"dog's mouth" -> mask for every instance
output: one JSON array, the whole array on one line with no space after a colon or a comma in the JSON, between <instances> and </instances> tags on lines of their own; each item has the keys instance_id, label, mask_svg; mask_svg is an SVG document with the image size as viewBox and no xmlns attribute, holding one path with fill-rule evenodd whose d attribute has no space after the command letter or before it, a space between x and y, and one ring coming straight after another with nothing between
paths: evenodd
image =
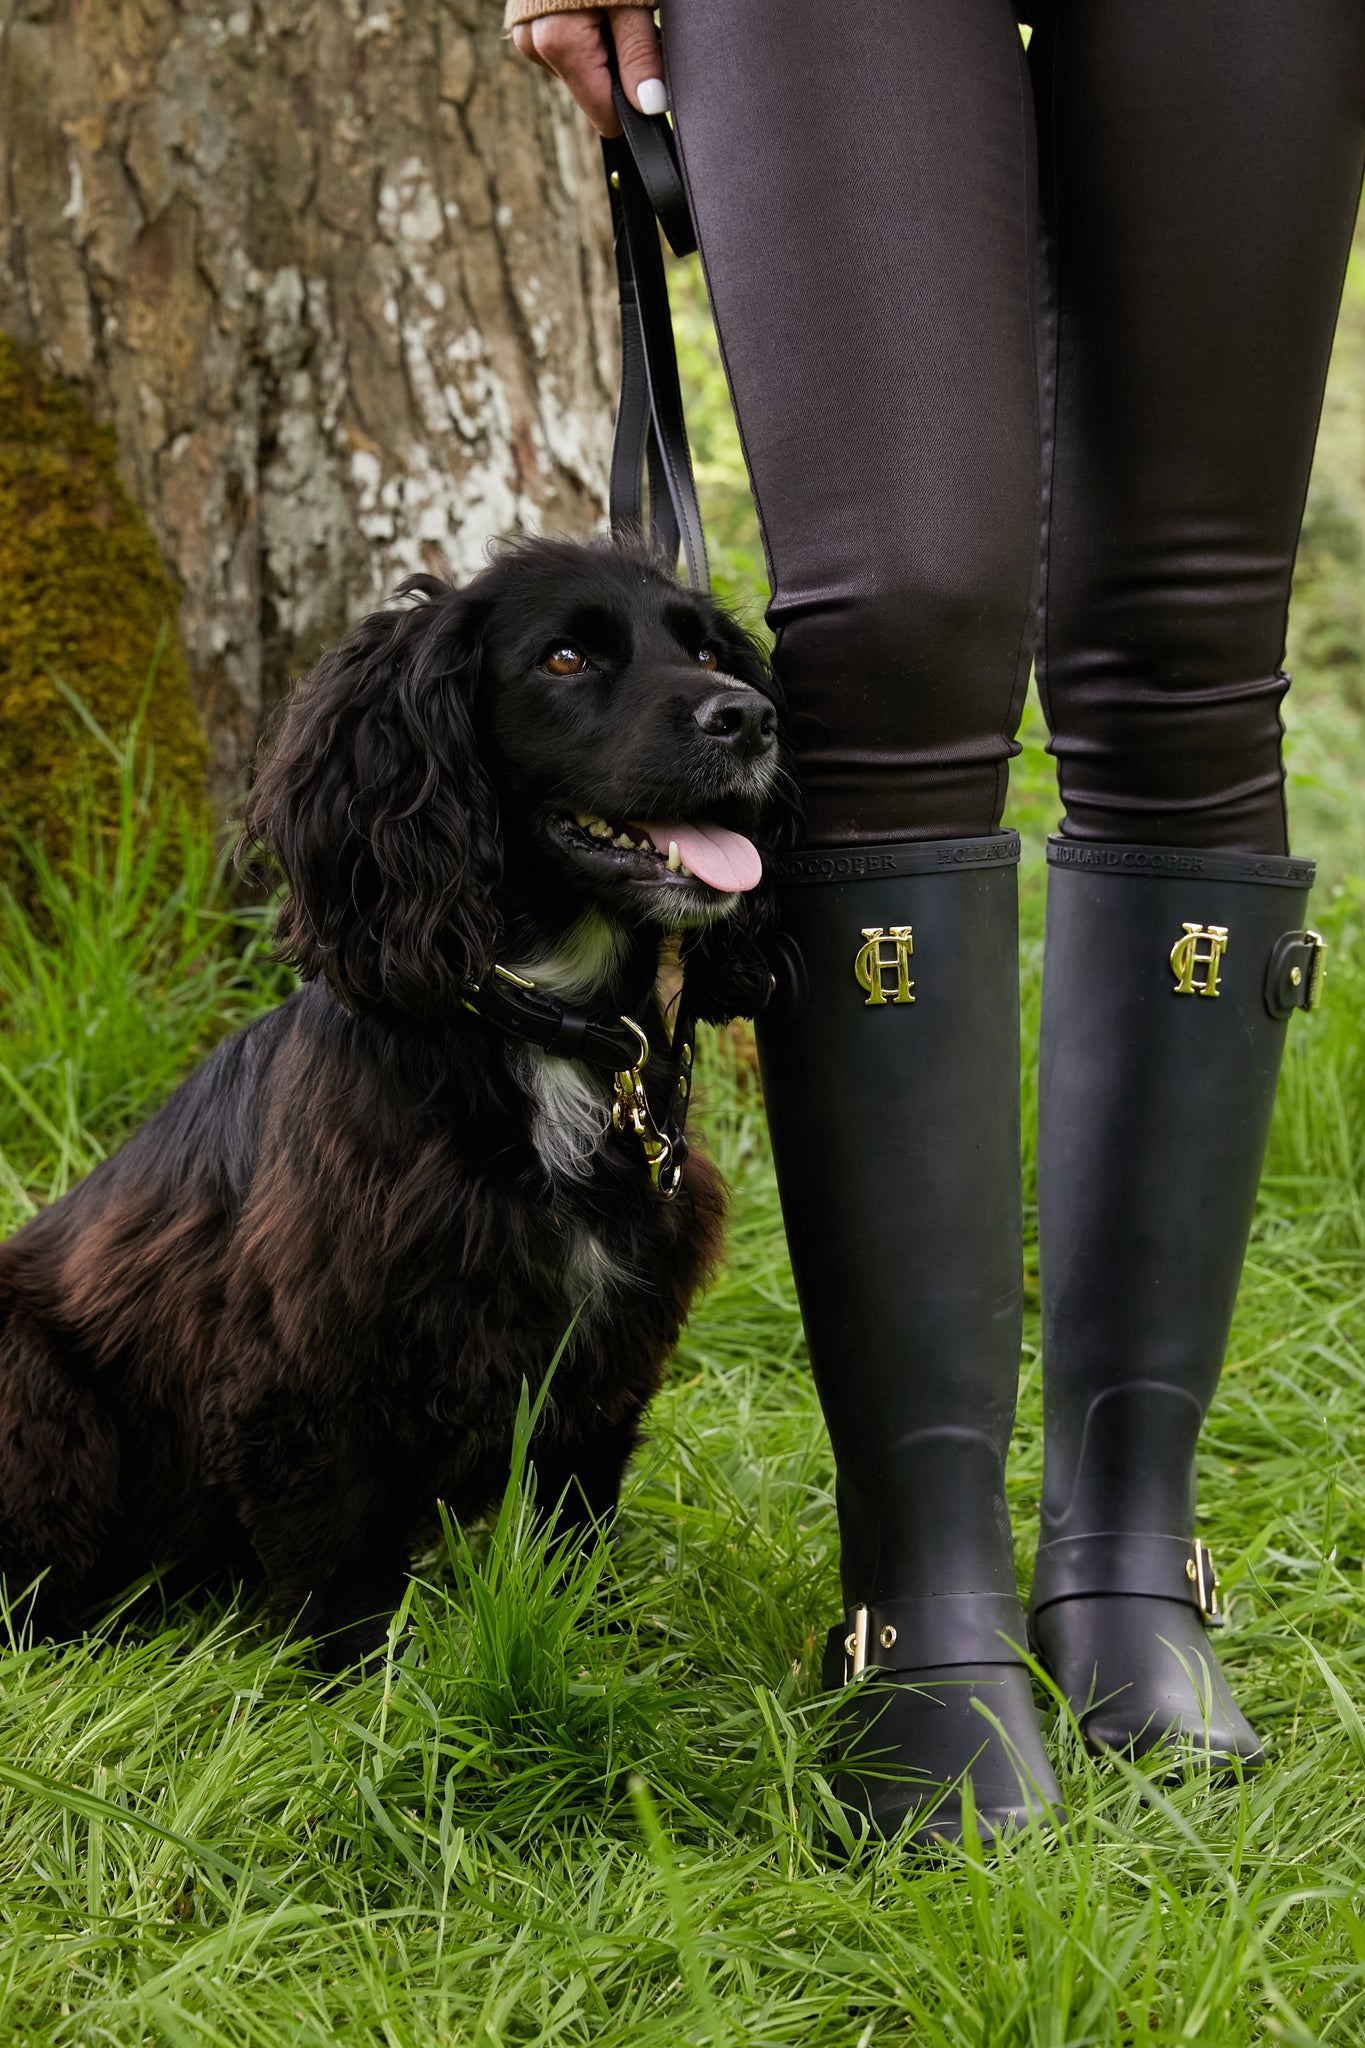
<instances>
[{"instance_id":1,"label":"dog's mouth","mask_svg":"<svg viewBox=\"0 0 1365 2048\"><path fill-rule=\"evenodd\" d=\"M753 842L739 832L712 822L643 823L628 821L616 824L594 813L578 812L555 821L563 846L578 863L589 863L596 872L664 888L701 886L720 895L739 894L755 888L762 878L762 860Z\"/></svg>"}]
</instances>

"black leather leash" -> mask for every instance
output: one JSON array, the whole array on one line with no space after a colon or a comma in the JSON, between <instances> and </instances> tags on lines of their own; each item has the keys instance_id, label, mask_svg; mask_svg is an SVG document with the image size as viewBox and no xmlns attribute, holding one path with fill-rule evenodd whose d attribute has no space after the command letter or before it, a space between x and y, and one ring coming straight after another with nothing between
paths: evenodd
<instances>
[{"instance_id":1,"label":"black leather leash","mask_svg":"<svg viewBox=\"0 0 1365 2048\"><path fill-rule=\"evenodd\" d=\"M641 532L642 472L648 473L649 537L673 567L681 542L692 590L709 588L705 545L687 438L659 228L680 257L697 248L671 127L665 117L644 117L631 106L621 86L614 51L609 55L615 104L624 134L602 143L612 220L621 316L621 381L610 469L609 516L614 535ZM685 1125L691 1090L695 1022L687 1003L685 976L667 1061L653 1065L647 1032L629 1016L570 1006L499 965L483 982L466 990L465 1005L491 1026L555 1056L579 1059L613 1076L612 1124L640 1142L655 1189L667 1200L677 1194L687 1153Z\"/></svg>"},{"instance_id":2,"label":"black leather leash","mask_svg":"<svg viewBox=\"0 0 1365 2048\"><path fill-rule=\"evenodd\" d=\"M641 530L642 471L648 470L650 537L673 565L681 541L690 587L701 592L709 587L708 564L685 424L659 227L677 256L692 254L697 246L671 126L665 116L648 117L638 113L625 96L613 51L610 55L614 104L624 133L601 143L612 219L621 318L621 381L609 482L609 515L613 534Z\"/></svg>"}]
</instances>

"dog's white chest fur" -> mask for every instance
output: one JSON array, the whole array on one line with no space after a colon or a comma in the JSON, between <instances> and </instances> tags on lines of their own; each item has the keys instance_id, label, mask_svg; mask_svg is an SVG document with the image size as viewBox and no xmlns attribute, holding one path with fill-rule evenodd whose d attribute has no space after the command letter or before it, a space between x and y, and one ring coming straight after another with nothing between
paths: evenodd
<instances>
[{"instance_id":1,"label":"dog's white chest fur","mask_svg":"<svg viewBox=\"0 0 1365 2048\"><path fill-rule=\"evenodd\" d=\"M584 1180L591 1174L593 1159L610 1124L610 1105L603 1076L578 1061L553 1056L528 1046L520 1054L523 1082L531 1103L531 1142L550 1180Z\"/></svg>"},{"instance_id":2,"label":"dog's white chest fur","mask_svg":"<svg viewBox=\"0 0 1365 2048\"><path fill-rule=\"evenodd\" d=\"M593 1159L610 1124L609 1081L580 1061L553 1056L528 1045L517 1055L521 1076L532 1105L532 1144L550 1180L583 1180L591 1174ZM564 1000L590 1000L608 983L627 938L616 922L596 911L588 911L567 931L554 954L515 963L512 970L544 993Z\"/></svg>"},{"instance_id":3,"label":"dog's white chest fur","mask_svg":"<svg viewBox=\"0 0 1365 2048\"><path fill-rule=\"evenodd\" d=\"M551 1057L533 1048L525 1048L524 1082L532 1102L531 1142L553 1188L587 1178L610 1121L610 1108L604 1092L604 1079L580 1062ZM595 1234L582 1223L570 1220L562 1226L566 1242L561 1282L572 1306L590 1311L593 1302L626 1277Z\"/></svg>"},{"instance_id":4,"label":"dog's white chest fur","mask_svg":"<svg viewBox=\"0 0 1365 2048\"><path fill-rule=\"evenodd\" d=\"M610 1080L581 1061L565 1059L526 1045L514 1056L531 1106L531 1143L553 1188L586 1180L611 1123ZM564 1000L592 1000L609 980L627 939L618 924L597 912L588 912L572 927L553 956L517 962L513 970L541 990ZM563 1270L565 1291L577 1305L624 1277L595 1235L584 1226L572 1225Z\"/></svg>"}]
</instances>

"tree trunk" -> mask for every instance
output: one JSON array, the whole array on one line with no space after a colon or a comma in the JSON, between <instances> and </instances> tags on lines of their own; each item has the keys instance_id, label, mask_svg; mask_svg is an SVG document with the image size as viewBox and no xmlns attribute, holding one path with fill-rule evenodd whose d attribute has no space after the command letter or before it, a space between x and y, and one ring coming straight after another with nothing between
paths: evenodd
<instances>
[{"instance_id":1,"label":"tree trunk","mask_svg":"<svg viewBox=\"0 0 1365 2048\"><path fill-rule=\"evenodd\" d=\"M243 787L263 712L316 650L417 568L474 571L490 534L522 527L581 532L603 514L616 343L608 234L596 144L560 90L502 43L495 0L0 0L0 328L40 352L116 430L120 473L183 592L180 620L193 691L210 736L212 801L221 809Z\"/></svg>"}]
</instances>

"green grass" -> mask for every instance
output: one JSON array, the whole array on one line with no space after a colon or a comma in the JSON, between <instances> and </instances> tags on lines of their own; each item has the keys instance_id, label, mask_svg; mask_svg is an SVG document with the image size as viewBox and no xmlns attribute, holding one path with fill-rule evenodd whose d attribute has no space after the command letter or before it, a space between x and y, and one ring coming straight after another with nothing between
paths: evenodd
<instances>
[{"instance_id":1,"label":"green grass","mask_svg":"<svg viewBox=\"0 0 1365 2048\"><path fill-rule=\"evenodd\" d=\"M1219 1556L1232 1622L1220 1646L1272 1762L1245 1786L1159 1785L1128 1766L1089 1762L1050 1703L1049 1729L1072 1818L1070 1836L929 1859L893 1845L834 1855L815 1650L838 1603L830 1463L804 1359L759 1103L727 1046L703 1043L701 1123L735 1190L729 1264L691 1321L628 1486L618 1544L551 1574L516 1488L492 1528L457 1532L420 1562L383 1671L325 1689L253 1606L135 1604L79 1645L30 1644L18 1624L0 1664L0 2041L62 2048L363 2043L579 2048L942 2042L977 2048L1134 2048L1139 2044L1359 2043L1365 2031L1365 1162L1365 839L1351 744L1364 696L1347 586L1359 509L1349 495L1322 502L1296 608L1303 710L1293 733L1298 842L1327 863L1319 914L1333 946L1326 1013L1295 1020L1228 1369L1201 1451L1202 1523ZM282 992L257 920L227 906L210 851L147 798L126 750L124 831L112 852L87 839L70 870L35 865L23 895L0 900L0 1232L14 1227L120 1141L220 1034ZM707 511L723 586L756 618L763 572L699 297L679 313ZM1042 837L1056 813L1037 714L1028 721L1010 811L1025 833L1023 948L1026 1102L1041 953ZM1010 1492L1025 1583L1042 1469L1033 1239L1028 1322Z\"/></svg>"},{"instance_id":2,"label":"green grass","mask_svg":"<svg viewBox=\"0 0 1365 2048\"><path fill-rule=\"evenodd\" d=\"M18 1621L0 1669L1 2040L59 2044L614 2044L938 2041L967 2044L1357 2042L1365 2031L1362 1772L1365 1768L1365 1172L1356 1120L1365 1076L1365 890L1345 882L1327 908L1334 998L1326 1014L1296 1021L1235 1338L1200 1463L1204 1526L1217 1545L1231 1607L1226 1658L1274 1761L1245 1787L1159 1786L1130 1768L1088 1762L1050 1705L1051 1734L1073 1820L1067 1841L1022 1840L988 1860L967 1849L933 1861L894 1846L833 1855L815 1649L837 1601L829 1462L807 1374L758 1101L744 1066L705 1046L702 1122L736 1192L729 1264L691 1322L629 1484L618 1546L551 1574L516 1488L492 1529L456 1532L421 1562L384 1671L325 1690L255 1607L133 1605L80 1645L31 1644ZM0 903L0 1227L11 1228L114 1144L222 1030L280 993L255 921L225 907L207 849L130 792L120 846L63 871L38 863L28 911ZM1018 810L1029 831L1024 920L1026 1016L1036 1011L1046 764L1034 741L1025 755ZM1041 1472L1035 1302L1032 1297L1011 1492L1025 1571Z\"/></svg>"}]
</instances>

